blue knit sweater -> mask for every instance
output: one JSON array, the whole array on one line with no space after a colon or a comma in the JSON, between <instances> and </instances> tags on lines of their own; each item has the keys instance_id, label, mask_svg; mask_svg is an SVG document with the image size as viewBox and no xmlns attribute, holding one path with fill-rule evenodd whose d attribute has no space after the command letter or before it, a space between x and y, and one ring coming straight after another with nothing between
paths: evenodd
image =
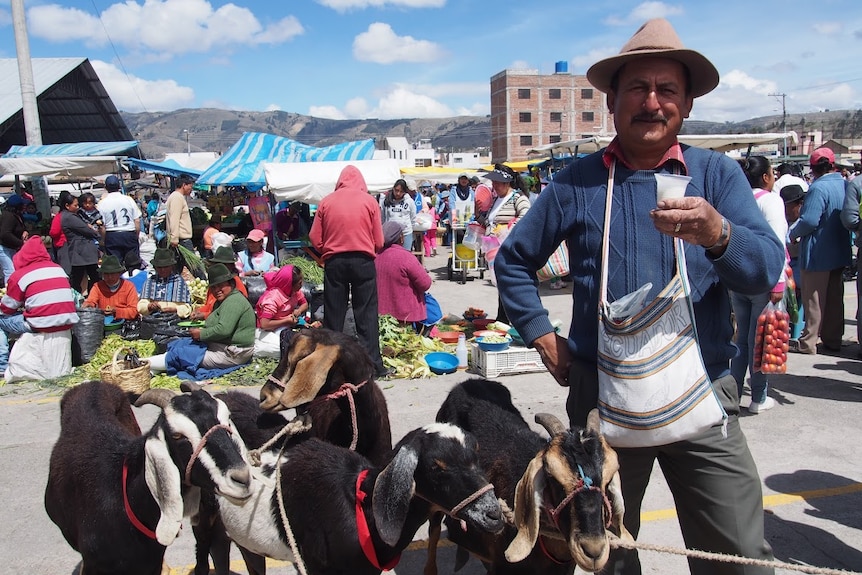
<instances>
[{"instance_id":1,"label":"blue knit sweater","mask_svg":"<svg viewBox=\"0 0 862 575\"><path fill-rule=\"evenodd\" d=\"M572 356L594 363L596 359L602 233L608 173L600 151L579 160L555 175L553 183L544 189L528 213L513 228L495 259L495 272L502 301L512 322L527 343L554 330L538 295L535 273L564 239L568 242L573 283L573 314L568 341ZM751 295L767 292L774 286L780 274L784 248L759 211L744 174L736 162L719 153L683 146L688 175L693 177L685 195L705 197L731 224L731 237L724 255L714 259L703 247L687 244L685 252L702 354L710 376L716 378L725 373L737 350L731 341L733 333L728 290ZM649 297L654 298L675 274L675 264L672 238L657 231L648 213L656 206L656 184L653 170L631 171L618 161L612 201L609 260L608 301L612 302L650 282L654 285Z\"/></svg>"}]
</instances>

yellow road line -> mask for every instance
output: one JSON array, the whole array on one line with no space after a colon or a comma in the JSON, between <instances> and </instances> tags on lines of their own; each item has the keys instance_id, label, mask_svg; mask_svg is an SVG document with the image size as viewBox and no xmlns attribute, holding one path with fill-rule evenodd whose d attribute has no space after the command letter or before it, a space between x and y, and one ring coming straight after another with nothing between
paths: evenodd
<instances>
[{"instance_id":1,"label":"yellow road line","mask_svg":"<svg viewBox=\"0 0 862 575\"><path fill-rule=\"evenodd\" d=\"M789 494L780 494L768 495L763 498L763 508L770 508L798 503L815 499L844 495L862 492L862 483L856 483L840 487L812 490ZM642 522L659 521L676 518L676 509L667 509L642 512L641 517ZM407 551L424 550L427 546L427 540L415 540L407 547ZM193 564L188 566L170 569L170 575L186 575L195 568ZM269 568L292 566L291 562L267 559L266 563ZM240 560L231 561L230 570L238 572L244 572L245 568L244 562ZM438 547L445 547L453 545L447 538L441 538Z\"/></svg>"}]
</instances>

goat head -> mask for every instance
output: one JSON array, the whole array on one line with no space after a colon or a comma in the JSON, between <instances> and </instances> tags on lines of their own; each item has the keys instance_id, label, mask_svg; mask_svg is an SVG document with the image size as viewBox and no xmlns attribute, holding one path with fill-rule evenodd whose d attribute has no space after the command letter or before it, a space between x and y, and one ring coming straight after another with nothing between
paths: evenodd
<instances>
[{"instance_id":1,"label":"goat head","mask_svg":"<svg viewBox=\"0 0 862 575\"><path fill-rule=\"evenodd\" d=\"M544 528L559 533L566 539L572 557L582 569L593 572L602 569L607 561L610 549L606 525L616 526L622 537L632 538L621 524L624 508L619 487L618 464L616 453L605 441L599 432L597 410L592 410L586 429L569 431L554 417L542 414L536 416L536 421L545 426L552 435L548 445L531 461L515 489L514 516L517 534L505 552L506 559L511 562L520 562L530 554L542 530L543 509L550 511L555 523Z\"/></svg>"}]
</instances>

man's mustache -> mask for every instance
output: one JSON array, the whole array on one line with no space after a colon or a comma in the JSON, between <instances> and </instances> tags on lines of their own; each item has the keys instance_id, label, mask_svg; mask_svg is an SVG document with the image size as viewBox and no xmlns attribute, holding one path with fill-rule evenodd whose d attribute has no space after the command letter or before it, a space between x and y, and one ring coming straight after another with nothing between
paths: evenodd
<instances>
[{"instance_id":1,"label":"man's mustache","mask_svg":"<svg viewBox=\"0 0 862 575\"><path fill-rule=\"evenodd\" d=\"M632 122L650 122L648 123L660 122L666 125L668 119L661 114L638 114L632 118Z\"/></svg>"}]
</instances>

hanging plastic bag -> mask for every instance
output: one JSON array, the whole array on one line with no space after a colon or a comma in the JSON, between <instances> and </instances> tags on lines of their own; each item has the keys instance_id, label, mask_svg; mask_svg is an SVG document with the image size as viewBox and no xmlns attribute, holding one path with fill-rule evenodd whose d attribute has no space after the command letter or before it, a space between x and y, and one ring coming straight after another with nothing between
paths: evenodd
<instances>
[{"instance_id":1,"label":"hanging plastic bag","mask_svg":"<svg viewBox=\"0 0 862 575\"><path fill-rule=\"evenodd\" d=\"M786 364L790 335L790 317L786 310L782 300L776 304L769 302L757 320L754 346L752 371L759 371L765 374L775 373L780 374L786 373Z\"/></svg>"},{"instance_id":2,"label":"hanging plastic bag","mask_svg":"<svg viewBox=\"0 0 862 575\"><path fill-rule=\"evenodd\" d=\"M79 320L72 328L73 344L75 351L75 360L84 363L88 363L92 358L101 344L104 334L104 326L105 316L103 310L95 307L77 308Z\"/></svg>"}]
</instances>

